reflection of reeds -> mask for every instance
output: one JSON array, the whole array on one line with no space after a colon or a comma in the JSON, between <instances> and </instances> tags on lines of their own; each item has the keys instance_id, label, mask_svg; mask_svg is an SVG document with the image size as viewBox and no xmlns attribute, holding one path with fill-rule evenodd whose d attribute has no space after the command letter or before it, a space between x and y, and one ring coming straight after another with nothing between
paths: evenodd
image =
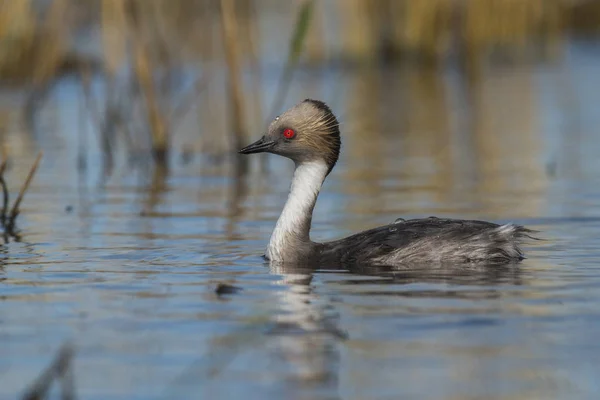
<instances>
[{"instance_id":1,"label":"reflection of reeds","mask_svg":"<svg viewBox=\"0 0 600 400\"><path fill-rule=\"evenodd\" d=\"M169 144L168 129L165 116L166 112L161 108L159 96L155 82L155 71L160 66L156 49L152 50L146 36L142 36L148 31L147 20L154 17L157 10L155 1L150 1L143 5L136 1L124 2L115 2L107 0L102 2L104 51L108 62L108 69L110 76L109 88L113 89L115 77L125 59L126 49L131 47L133 55L131 62L132 71L138 88L141 92L146 119L146 126L150 134L151 150L156 161L162 164L166 163ZM129 116L122 116L121 121L127 121Z\"/></svg>"},{"instance_id":2,"label":"reflection of reeds","mask_svg":"<svg viewBox=\"0 0 600 400\"><path fill-rule=\"evenodd\" d=\"M145 50L142 46L136 46L135 53L135 70L139 85L142 91L148 117L148 124L150 129L152 141L152 151L155 158L159 163L165 163L167 157L168 141L164 117L159 107L152 76L152 72L147 54Z\"/></svg>"},{"instance_id":3,"label":"reflection of reeds","mask_svg":"<svg viewBox=\"0 0 600 400\"><path fill-rule=\"evenodd\" d=\"M86 84L86 97L98 97L91 89L90 67L102 66L106 76L105 104L98 104L94 123L101 131L103 152L112 153L121 134L127 144L138 150L149 150L160 163L165 162L173 141L174 125L196 100L196 94L208 81L216 86L221 83L219 64L227 64L230 102L227 107L216 96L224 90L220 87L205 94L200 118L211 124L207 132L224 132L223 128L214 126L215 114L222 114L220 109L230 109L232 147L239 148L250 125L263 117L251 118L253 114L263 114L259 102L261 57L257 49L270 47L258 42L257 24L264 21L259 10L270 3L257 0L101 0L97 2L15 0L0 2L0 81L33 88L28 109L33 113L54 81L68 72L77 72ZM554 55L546 50L559 48L557 39L568 30L596 31L600 17L600 2L569 2L561 0L340 0L326 7L311 0L302 0L297 8L286 5L287 11L295 13L296 22L290 31L282 31L277 21L269 22L268 35L275 31L293 35L289 46L275 51L288 56L268 117L272 116L283 103L294 69L306 44L312 44L309 60L314 63L336 53L325 47L336 42L321 40L336 30L342 56L369 61L381 56L397 55L417 60L440 61L449 56L456 56L469 64L479 62L489 55L499 54L513 58ZM70 49L70 36L84 24L98 23L103 49L98 65L75 54ZM188 95L177 94L177 82L190 65L197 65L202 73ZM247 68L252 73L251 90L244 90L244 74ZM222 29L223 42L214 41L213 28ZM78 13L88 15L83 24L73 15ZM531 44L542 44L535 53ZM173 107L175 97L184 100ZM337 18L339 25L326 23ZM313 24L315 18L323 24Z\"/></svg>"}]
</instances>

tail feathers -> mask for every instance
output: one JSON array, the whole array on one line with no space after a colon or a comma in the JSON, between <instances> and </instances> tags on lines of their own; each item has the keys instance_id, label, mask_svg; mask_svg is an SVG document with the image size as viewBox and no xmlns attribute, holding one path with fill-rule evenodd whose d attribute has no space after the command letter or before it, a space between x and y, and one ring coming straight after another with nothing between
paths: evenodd
<instances>
[{"instance_id":1,"label":"tail feathers","mask_svg":"<svg viewBox=\"0 0 600 400\"><path fill-rule=\"evenodd\" d=\"M490 263L508 263L522 260L526 258L520 246L530 240L540 240L535 235L538 231L526 228L520 225L510 224L506 224L493 229L488 235L475 239L476 242L480 241L484 247L487 247L487 254L480 258L471 257L471 261L484 261ZM475 252L474 255L481 254L480 252Z\"/></svg>"}]
</instances>

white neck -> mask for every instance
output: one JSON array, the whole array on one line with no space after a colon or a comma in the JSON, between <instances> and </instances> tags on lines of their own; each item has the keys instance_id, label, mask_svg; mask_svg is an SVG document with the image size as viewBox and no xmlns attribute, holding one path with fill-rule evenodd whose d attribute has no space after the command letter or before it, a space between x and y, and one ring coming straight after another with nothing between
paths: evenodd
<instances>
[{"instance_id":1,"label":"white neck","mask_svg":"<svg viewBox=\"0 0 600 400\"><path fill-rule=\"evenodd\" d=\"M311 243L309 235L313 211L319 192L326 177L329 168L323 160L300 163L296 165L289 196L270 239L266 254L271 261L296 261L305 247Z\"/></svg>"}]
</instances>

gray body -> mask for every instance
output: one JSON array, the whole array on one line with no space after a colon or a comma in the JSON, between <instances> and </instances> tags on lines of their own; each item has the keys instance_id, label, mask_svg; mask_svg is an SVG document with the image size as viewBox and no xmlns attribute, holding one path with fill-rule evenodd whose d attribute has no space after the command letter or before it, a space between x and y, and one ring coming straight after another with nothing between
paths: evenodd
<instances>
[{"instance_id":1,"label":"gray body","mask_svg":"<svg viewBox=\"0 0 600 400\"><path fill-rule=\"evenodd\" d=\"M306 261L324 266L352 265L399 266L430 264L438 264L459 265L467 263L503 264L521 261L524 257L518 243L529 236L530 231L521 226L512 224L500 225L484 221L431 218L406 220L364 231L342 239L323 243L308 242L292 245L293 251L288 253L289 260L299 264Z\"/></svg>"},{"instance_id":2,"label":"gray body","mask_svg":"<svg viewBox=\"0 0 600 400\"><path fill-rule=\"evenodd\" d=\"M483 221L434 218L400 220L396 223L364 231L339 240L323 243L312 242L310 238L310 230L313 210L322 185L338 159L340 147L339 124L331 111L324 103L314 100L305 100L276 118L271 124L268 133L259 140L241 150L243 154L269 152L287 157L293 160L296 166L288 199L271 237L265 257L274 263L306 264L337 267L341 264L353 264L379 266L400 266L412 264L446 264L463 265L468 263L503 264L521 261L524 257L519 244L533 232L517 224L500 225Z\"/></svg>"}]
</instances>

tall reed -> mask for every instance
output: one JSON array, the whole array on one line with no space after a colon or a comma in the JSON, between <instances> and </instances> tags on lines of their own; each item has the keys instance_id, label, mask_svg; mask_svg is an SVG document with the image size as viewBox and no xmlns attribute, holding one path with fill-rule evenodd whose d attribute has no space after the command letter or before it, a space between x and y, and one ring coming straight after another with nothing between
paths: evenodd
<instances>
[{"instance_id":1,"label":"tall reed","mask_svg":"<svg viewBox=\"0 0 600 400\"><path fill-rule=\"evenodd\" d=\"M233 144L235 149L241 148L245 142L246 134L246 112L245 108L243 83L241 77L241 57L239 45L240 41L238 30L237 14L234 0L221 0L221 24L225 54L228 67L228 84L229 98L232 115L231 119Z\"/></svg>"}]
</instances>

